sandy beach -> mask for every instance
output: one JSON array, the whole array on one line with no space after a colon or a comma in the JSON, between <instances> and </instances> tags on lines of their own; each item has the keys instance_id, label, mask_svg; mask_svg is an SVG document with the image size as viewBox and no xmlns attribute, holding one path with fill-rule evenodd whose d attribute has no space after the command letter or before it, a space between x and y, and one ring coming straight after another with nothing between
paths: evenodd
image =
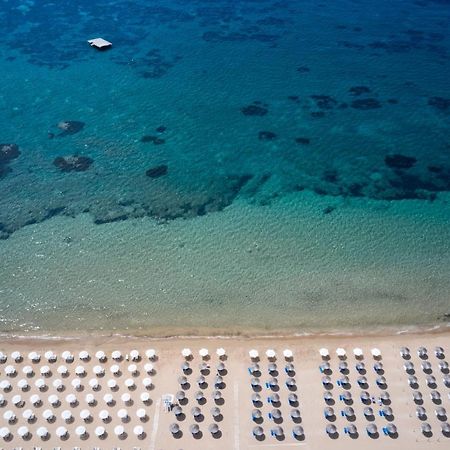
<instances>
[{"instance_id":1,"label":"sandy beach","mask_svg":"<svg viewBox=\"0 0 450 450\"><path fill-rule=\"evenodd\" d=\"M62 448L101 449L231 449L308 448L312 449L333 448L448 448L449 439L442 431L442 424L449 421L446 416L438 417L435 412L440 406L450 412L449 387L445 385L445 363L450 353L450 331L405 334L253 338L175 338L157 339L93 336L60 339L4 337L0 349L7 360L0 364L2 386L1 429L9 429L0 447L6 449ZM163 395L185 391L185 400L173 399L171 411L165 411ZM404 365L407 361L413 364L418 387L410 388ZM321 347L330 350L329 366L322 374L318 367L325 362L319 354ZM421 391L423 398L421 404L413 402L413 391ZM255 426L262 426L263 436L257 439L252 435ZM400 349L405 346L410 349L410 359L401 358ZM426 409L426 418L419 419L416 413L418 405ZM425 437L421 428L424 422L431 426L431 435ZM292 434L295 426L301 426L304 434L298 438ZM345 433L351 423L357 428L357 434L352 436ZM361 390L370 394L367 405L360 400ZM353 399L346 403L340 399L344 392L350 392ZM249 352L253 349L259 352L259 361L250 359ZM193 356L186 360L180 352L187 347ZM331 436L326 432L327 425L335 425L336 433ZM73 361L65 361L62 354L65 350L73 355ZM353 407L352 418L342 415L346 407ZM384 403L379 399L383 392L389 392L390 400ZM441 393L439 402L429 396L432 390ZM370 436L366 427L371 424L376 424L376 432ZM40 355L40 361L30 361L30 351ZM176 422L180 431L172 435L169 427ZM333 407L332 416L324 418L325 407ZM366 376L367 386L357 385L360 376ZM357 360L353 348L361 348L363 356ZM260 370L250 375L249 368L258 363ZM17 418L8 422L4 415L9 411ZM349 385L339 385L342 376L348 376ZM197 424L200 432L193 436L190 426ZM96 436L96 427L104 427L104 436ZM345 349L346 355L339 358L336 353L337 348ZM49 362L44 353L49 351L57 358ZM328 375L331 386L324 386L321 378ZM252 388L252 377L259 379L260 387ZM354 369L358 363L365 363L365 372ZM274 350L276 357L269 359L266 355L266 350ZM385 427L393 423L397 431L391 434ZM219 432L213 434L209 431L212 424L217 424ZM56 435L64 426L67 433L62 439ZM292 358L285 358L282 352L287 349L292 351ZM62 411L70 411L71 419L62 419ZM97 351L103 351L107 359L99 361ZM375 347L382 355L377 359L371 354ZM113 351L120 351L122 358L113 360ZM29 432L22 438L19 429L25 426ZM386 386L377 385L380 376L385 377ZM209 351L205 358L198 354L203 347ZM252 403L253 394L260 394L260 402ZM107 411L107 419L103 420L98 416L102 410ZM184 372L180 366L187 361L191 367ZM15 361L13 352L20 352L22 360ZM79 426L85 427L85 434L76 435ZM435 347L442 347L445 354L435 354ZM119 419L118 412L124 408L127 416ZM46 429L45 437L39 437L38 428ZM419 357L417 351L422 346L428 350ZM324 392L330 392L332 398L325 403ZM222 347L226 355L220 358L216 352ZM251 419L257 408L262 418ZM80 359L82 350L88 353L89 359ZM45 410L50 410L53 417L45 419ZM373 417L367 416L366 407L372 408ZM193 417L194 407L200 408L197 418ZM390 406L389 416L379 414ZM179 384L183 375L186 379L183 388ZM429 381L428 376L434 376L436 385ZM61 366L66 366L67 374L63 376ZM338 364L347 362L347 370ZM291 363L291 372L284 369ZM291 401L296 394L298 403Z\"/></svg>"}]
</instances>

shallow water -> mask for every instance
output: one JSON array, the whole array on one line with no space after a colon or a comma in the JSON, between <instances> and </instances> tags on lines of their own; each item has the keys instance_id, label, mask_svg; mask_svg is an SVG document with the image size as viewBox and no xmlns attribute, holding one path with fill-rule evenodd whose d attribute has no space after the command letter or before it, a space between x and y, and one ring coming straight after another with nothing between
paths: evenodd
<instances>
[{"instance_id":1,"label":"shallow water","mask_svg":"<svg viewBox=\"0 0 450 450\"><path fill-rule=\"evenodd\" d=\"M445 1L354 2L339 0L332 3L267 1L198 1L151 2L103 1L57 2L5 1L0 12L0 66L3 81L0 96L1 143L16 144L21 154L0 157L0 262L0 331L110 330L152 333L214 330L218 332L279 331L298 332L333 329L445 323L450 312L450 196L450 124L449 51L450 3ZM100 36L113 42L113 48L103 53L90 48L85 40Z\"/></svg>"}]
</instances>

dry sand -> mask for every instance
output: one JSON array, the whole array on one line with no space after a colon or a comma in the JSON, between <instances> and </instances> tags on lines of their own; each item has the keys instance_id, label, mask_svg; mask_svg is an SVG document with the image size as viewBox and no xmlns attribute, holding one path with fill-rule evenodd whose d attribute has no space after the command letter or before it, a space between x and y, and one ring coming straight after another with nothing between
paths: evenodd
<instances>
[{"instance_id":1,"label":"dry sand","mask_svg":"<svg viewBox=\"0 0 450 450\"><path fill-rule=\"evenodd\" d=\"M186 338L156 339L113 337L90 337L69 339L26 339L4 337L0 349L9 359L0 365L0 380L9 380L14 388L8 392L2 392L7 403L0 407L1 427L7 426L13 435L12 440L0 443L4 449L41 447L45 449L99 448L146 449L217 449L232 450L283 448L325 449L360 448L449 448L450 439L441 433L441 424L434 412L437 406L443 406L450 413L449 388L445 387L434 348L441 345L446 352L446 360L450 361L450 333L442 331L403 335L365 336L328 336L277 338ZM379 434L378 438L369 438L365 429L370 422L363 415L364 406L359 399L360 389L356 382L355 358L352 352L353 347L361 347L364 352L370 394L377 399L382 390L374 383L377 376L373 369L374 360L370 352L372 347L378 347L381 351L394 417L393 423L398 427L398 437L392 438L384 435L382 429L389 421L379 415L380 406L376 403L372 405ZM341 375L338 370L339 360L335 353L337 347L346 348L356 417L354 423L360 433L355 440L344 434L344 427L350 423L339 413L345 406L338 396L344 390L335 383ZM272 408L266 398L272 393L264 384L270 377L267 370L268 362L264 352L271 347L276 351L283 421L284 439L280 441L270 435L270 431L276 424L267 417ZM180 366L184 360L180 352L185 346L192 349L194 357L190 363L194 373L187 376L191 386L186 392L189 402L183 407L186 417L178 421L172 412L164 412L161 402L162 395L180 390L177 379L182 373ZM250 363L248 352L252 347L260 351L262 412L265 437L260 443L252 435L252 429L256 424L251 420L252 392L248 370ZM424 402L433 434L429 439L420 432L421 422L415 415L417 405L413 402L399 349L404 345L410 348ZM322 346L330 349L331 359L335 421L339 436L333 440L324 432L328 421L324 418L323 409L326 405L323 399L322 375L318 368L322 361L318 351ZM287 400L289 392L284 383L287 378L284 369L286 362L281 352L286 348L293 350L301 423L305 433L305 440L296 441L291 432L295 425L289 415L291 408ZM219 358L215 353L220 346L227 350L225 386L222 390L224 402L220 407L223 417L218 423L221 432L219 437L212 437L207 427L214 422L210 410L216 405L211 397ZM130 361L120 361L122 376L114 377L108 369L112 365L111 352L118 349L125 355L133 349L139 350L142 360L137 363L139 372L135 378L137 388L131 392L124 386L124 380L131 377L127 370ZM428 348L432 372L437 381L437 389L442 395L442 405L434 405L428 395L432 389L425 384L426 375L422 370L416 348L423 345ZM200 390L196 383L202 358L197 354L201 347L209 348L211 372L205 377L209 386L203 389L207 402L200 406L193 396ZM140 394L145 391L141 380L147 376L143 365L149 361L144 354L149 347L156 350L155 373L151 375L154 386L149 392L151 403L145 406L140 399ZM106 376L98 378L102 389L94 393L87 383L94 376L92 368L99 364L94 355L98 349L104 350L108 357L107 362L100 364L106 368ZM114 435L114 426L121 424L116 411L124 407L129 411L130 421L124 424L126 435L122 440ZM51 366L52 376L45 380L49 386L47 392L39 392L33 382L40 377L39 368L45 365ZM75 391L70 383L77 365L84 365L88 375L81 379L85 389L81 392ZM51 383L56 378L60 378L56 370L61 363L69 367L69 377L62 379L67 388L59 394ZM26 377L22 372L24 365L32 365L36 374L28 380L31 386L30 391L22 392L17 386L17 381ZM114 407L108 407L103 400L104 395L111 392L105 382L111 378L116 378L120 390L112 393L117 402ZM195 422L190 409L199 405L204 416L199 423L201 436L193 437L188 427ZM61 424L69 430L69 438L63 442L54 432ZM81 409L89 409L94 419L91 423L83 423L79 416ZM68 364L63 362L61 356L62 350L70 350L75 356L75 362ZM83 441L75 435L75 427L84 424L89 436ZM75 419L72 424L65 424L60 414L65 409L71 410ZM21 415L28 407L34 411L37 421L30 424ZM182 436L175 439L169 431L169 425L175 422L180 425ZM54 423L47 423L42 416L44 409L51 409L57 417ZM97 417L101 409L108 409L113 420L105 424ZM18 427L27 425L31 433L29 440L23 440L17 433ZM17 415L17 422L9 425L2 415L7 410L11 410ZM42 425L49 430L50 438L43 442L35 432ZM57 363L47 363L43 353L50 349L58 355ZM42 354L40 363L29 363L28 354L32 349ZM47 401L48 396L55 393L61 398L61 405L53 408ZM99 440L93 432L98 425L104 425L108 437ZM64 399L70 393L75 393L79 401L78 406L70 407ZM37 392L44 403L38 407L31 405L28 398ZM121 399L123 392L130 392L134 404L125 407ZM81 362L78 357L79 350L87 350L91 356L90 362ZM12 396L20 394L26 405L20 408L12 404ZM133 433L133 427L143 425L145 432L144 439L139 439ZM136 416L136 409L144 407L149 419L142 422ZM10 356L12 351L20 351L25 359L20 363L15 363ZM93 393L98 403L94 406L88 406L85 401L86 393ZM18 372L15 377L5 376L5 368L12 364Z\"/></svg>"}]
</instances>

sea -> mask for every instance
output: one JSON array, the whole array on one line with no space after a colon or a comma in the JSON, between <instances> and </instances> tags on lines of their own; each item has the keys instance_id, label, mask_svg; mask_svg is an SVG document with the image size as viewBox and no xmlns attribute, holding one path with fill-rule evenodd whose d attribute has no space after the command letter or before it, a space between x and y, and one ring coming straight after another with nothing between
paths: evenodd
<instances>
[{"instance_id":1,"label":"sea","mask_svg":"<svg viewBox=\"0 0 450 450\"><path fill-rule=\"evenodd\" d=\"M450 320L450 0L57 0L0 0L0 333L18 335L122 334L159 336L188 334L223 335L337 333L448 327ZM101 37L113 45L100 51L87 42Z\"/></svg>"}]
</instances>

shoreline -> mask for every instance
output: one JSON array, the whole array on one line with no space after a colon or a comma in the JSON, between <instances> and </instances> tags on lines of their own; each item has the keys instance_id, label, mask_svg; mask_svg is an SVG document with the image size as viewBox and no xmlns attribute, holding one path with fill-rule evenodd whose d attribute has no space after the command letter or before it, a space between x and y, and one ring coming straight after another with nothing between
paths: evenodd
<instances>
[{"instance_id":1,"label":"shoreline","mask_svg":"<svg viewBox=\"0 0 450 450\"><path fill-rule=\"evenodd\" d=\"M273 339L277 340L339 338L351 338L369 336L376 338L382 338L390 336L444 335L450 332L450 323L430 325L413 325L406 327L373 327L369 329L324 330L315 332L289 333L274 332L268 333L259 332L239 333L220 333L216 334L210 333L178 333L147 334L114 332L110 333L94 332L70 332L66 334L56 333L36 333L32 334L12 332L0 332L0 338L5 341L17 340L22 342L31 341L69 341L76 340L80 342L94 340L104 341L141 340L157 341L166 340L170 341L183 340L200 340L204 339L211 340L260 340Z\"/></svg>"}]
</instances>

